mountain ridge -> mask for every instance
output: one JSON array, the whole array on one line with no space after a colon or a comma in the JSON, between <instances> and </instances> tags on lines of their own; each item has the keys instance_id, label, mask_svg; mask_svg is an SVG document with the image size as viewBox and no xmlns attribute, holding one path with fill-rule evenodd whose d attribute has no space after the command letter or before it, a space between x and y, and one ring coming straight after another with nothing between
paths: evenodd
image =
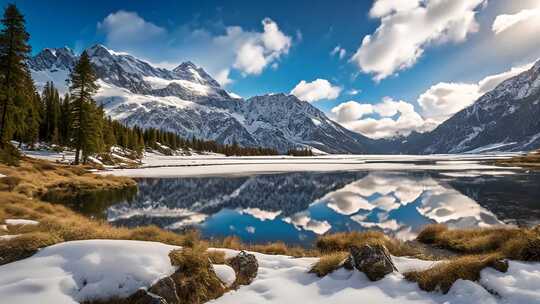
<instances>
[{"instance_id":1,"label":"mountain ridge","mask_svg":"<svg viewBox=\"0 0 540 304\"><path fill-rule=\"evenodd\" d=\"M200 67L187 60L171 70L156 67L129 54L112 51L99 44L86 49L98 77L100 88L94 99L103 105L106 114L131 126L136 125L145 128L152 127L176 132L186 138L196 137L225 144L237 143L244 146L257 146L273 148L285 153L288 149L309 147L325 153L366 153L371 151L375 141L345 128L327 117L324 113L307 102L300 100L293 95L279 94L256 96L246 100L233 97L214 79ZM58 49L45 49L29 60L29 67L38 88L44 86L47 81L52 81L65 92L68 87L63 86L78 57L68 47ZM271 112L273 116L265 115Z\"/></svg>"}]
</instances>

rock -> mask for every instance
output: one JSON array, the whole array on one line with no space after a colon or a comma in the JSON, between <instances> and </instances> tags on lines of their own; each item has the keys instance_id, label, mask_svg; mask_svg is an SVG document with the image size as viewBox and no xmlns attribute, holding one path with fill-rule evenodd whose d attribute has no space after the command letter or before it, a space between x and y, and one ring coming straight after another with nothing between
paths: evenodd
<instances>
[{"instance_id":1,"label":"rock","mask_svg":"<svg viewBox=\"0 0 540 304\"><path fill-rule=\"evenodd\" d=\"M509 265L508 261L504 259L500 259L492 262L491 263L489 266L495 269L500 272L506 273L508 271Z\"/></svg>"},{"instance_id":2,"label":"rock","mask_svg":"<svg viewBox=\"0 0 540 304\"><path fill-rule=\"evenodd\" d=\"M170 304L172 303L167 303L167 301L161 297L157 295L153 294L149 292L144 289L139 289L139 290L130 296L126 299L126 303L135 304Z\"/></svg>"},{"instance_id":3,"label":"rock","mask_svg":"<svg viewBox=\"0 0 540 304\"><path fill-rule=\"evenodd\" d=\"M149 290L151 293L161 297L166 300L167 304L175 304L180 302L177 292L175 283L171 277L166 277L161 279L152 286Z\"/></svg>"},{"instance_id":4,"label":"rock","mask_svg":"<svg viewBox=\"0 0 540 304\"><path fill-rule=\"evenodd\" d=\"M235 270L237 278L236 283L245 285L250 284L257 275L259 265L257 260L255 256L244 251L242 251L235 257L231 258L227 263Z\"/></svg>"},{"instance_id":5,"label":"rock","mask_svg":"<svg viewBox=\"0 0 540 304\"><path fill-rule=\"evenodd\" d=\"M376 281L384 278L384 276L397 270L386 247L380 244L376 244L374 245L364 245L360 247L354 246L350 246L350 264L359 271L364 272L371 281Z\"/></svg>"},{"instance_id":6,"label":"rock","mask_svg":"<svg viewBox=\"0 0 540 304\"><path fill-rule=\"evenodd\" d=\"M540 238L536 237L528 240L526 246L524 246L524 247L519 254L519 259L524 261L535 262L539 262L540 260Z\"/></svg>"},{"instance_id":7,"label":"rock","mask_svg":"<svg viewBox=\"0 0 540 304\"><path fill-rule=\"evenodd\" d=\"M354 270L354 262L351 255L349 255L345 260L341 262L340 266L337 268L342 267L350 271Z\"/></svg>"}]
</instances>

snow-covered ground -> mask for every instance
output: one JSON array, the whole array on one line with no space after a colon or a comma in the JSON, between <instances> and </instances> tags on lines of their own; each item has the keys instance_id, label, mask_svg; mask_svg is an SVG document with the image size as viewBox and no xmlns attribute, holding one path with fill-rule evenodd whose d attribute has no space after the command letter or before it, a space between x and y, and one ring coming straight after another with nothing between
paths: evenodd
<instances>
[{"instance_id":1,"label":"snow-covered ground","mask_svg":"<svg viewBox=\"0 0 540 304\"><path fill-rule=\"evenodd\" d=\"M136 177L172 177L235 174L248 174L282 172L313 171L377 170L408 170L477 171L488 172L492 170L502 170L496 166L483 164L483 161L508 158L516 154L472 154L450 155L329 155L310 157L272 156L237 157L210 156L206 155L182 156L165 156L146 152L141 168L133 169L124 169L103 171L102 174L109 174ZM517 168L504 168L508 172Z\"/></svg>"},{"instance_id":2,"label":"snow-covered ground","mask_svg":"<svg viewBox=\"0 0 540 304\"><path fill-rule=\"evenodd\" d=\"M255 253L260 266L257 277L252 284L230 292L210 303L217 304L293 303L300 301L307 303L391 303L439 304L500 303L510 304L540 303L540 263L511 262L508 273L500 273L493 269L484 269L479 282L457 281L447 295L438 292L428 293L419 289L416 283L406 282L401 273L414 269L419 270L429 268L434 263L408 258L393 258L400 273L394 273L377 282L370 282L364 274L356 271L339 270L323 278L319 278L307 272L317 258L295 258ZM169 261L168 252L176 247L153 242L100 240L89 240L63 243L45 248L32 257L0 267L0 303L50 303L61 304L93 299L104 299L110 296L127 296L141 287L147 287L160 278L171 274L174 270ZM215 266L220 278L228 283L233 279L230 267ZM234 256L238 252L226 249L227 257Z\"/></svg>"}]
</instances>

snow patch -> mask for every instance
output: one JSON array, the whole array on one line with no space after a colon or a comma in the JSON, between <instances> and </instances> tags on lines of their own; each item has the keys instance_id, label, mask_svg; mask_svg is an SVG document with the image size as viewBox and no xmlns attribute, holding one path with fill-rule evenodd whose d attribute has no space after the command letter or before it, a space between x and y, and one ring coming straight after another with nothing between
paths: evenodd
<instances>
[{"instance_id":1,"label":"snow patch","mask_svg":"<svg viewBox=\"0 0 540 304\"><path fill-rule=\"evenodd\" d=\"M38 225L39 223L38 221L25 219L6 219L5 222L8 225Z\"/></svg>"},{"instance_id":2,"label":"snow patch","mask_svg":"<svg viewBox=\"0 0 540 304\"><path fill-rule=\"evenodd\" d=\"M215 272L219 279L228 287L232 286L236 279L236 275L234 269L227 265L216 264L218 265L213 265L214 269Z\"/></svg>"}]
</instances>

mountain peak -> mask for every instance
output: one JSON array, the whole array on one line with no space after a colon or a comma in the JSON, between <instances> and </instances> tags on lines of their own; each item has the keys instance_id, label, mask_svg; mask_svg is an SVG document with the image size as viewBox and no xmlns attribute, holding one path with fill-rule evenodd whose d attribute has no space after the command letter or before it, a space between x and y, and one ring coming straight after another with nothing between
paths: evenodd
<instances>
[{"instance_id":1,"label":"mountain peak","mask_svg":"<svg viewBox=\"0 0 540 304\"><path fill-rule=\"evenodd\" d=\"M195 69L199 69L199 67L192 62L190 61L185 61L180 64L175 68L172 70L176 72L178 70L185 70L191 68Z\"/></svg>"},{"instance_id":2,"label":"mountain peak","mask_svg":"<svg viewBox=\"0 0 540 304\"><path fill-rule=\"evenodd\" d=\"M216 88L220 88L219 83L208 74L203 68L196 65L190 61L185 61L172 70L173 72L181 78L198 83L202 84L209 85Z\"/></svg>"},{"instance_id":3,"label":"mountain peak","mask_svg":"<svg viewBox=\"0 0 540 304\"><path fill-rule=\"evenodd\" d=\"M97 56L109 56L112 54L111 53L104 45L100 44L96 44L90 47L85 50L90 57Z\"/></svg>"}]
</instances>

